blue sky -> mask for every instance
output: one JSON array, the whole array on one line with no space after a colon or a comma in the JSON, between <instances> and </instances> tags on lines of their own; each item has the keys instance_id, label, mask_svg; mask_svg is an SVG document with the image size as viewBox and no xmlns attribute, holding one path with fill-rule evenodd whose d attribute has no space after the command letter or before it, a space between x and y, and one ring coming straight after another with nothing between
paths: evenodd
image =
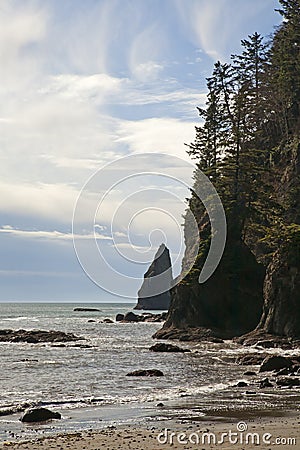
<instances>
[{"instance_id":1,"label":"blue sky","mask_svg":"<svg viewBox=\"0 0 300 450\"><path fill-rule=\"evenodd\" d=\"M181 178L177 157L181 158L183 171L188 159L183 145L192 141L197 120L196 107L205 103L205 77L209 76L215 60L229 61L230 54L240 51L240 40L256 31L268 36L280 21L280 16L274 10L279 4L275 0L100 0L2 0L0 6L0 212L0 236L2 255L0 262L0 301L109 301L115 299L90 280L77 260L72 241L72 221L74 205L83 185L98 170L103 185L94 192L89 192L76 229L78 241L87 243L85 249L89 258L89 243L94 241L94 232L87 220L90 203L105 185L108 190L111 174L106 166L124 155L151 153L144 158L144 166L133 167L137 174L144 170L168 171L163 183L153 176L135 177L111 191L93 224L97 226L97 240L113 270L129 275L128 295L134 297L141 277L161 240L166 239L178 274L183 248L179 244L182 232L179 227L184 206L185 189L169 177L172 171ZM170 154L169 168L160 167L159 153ZM109 280L110 272L99 266L98 276ZM137 256L138 264L130 265L125 262ZM127 231L131 213L134 218L129 235ZM123 168L120 160L118 170ZM117 293L122 291L121 283Z\"/></svg>"}]
</instances>

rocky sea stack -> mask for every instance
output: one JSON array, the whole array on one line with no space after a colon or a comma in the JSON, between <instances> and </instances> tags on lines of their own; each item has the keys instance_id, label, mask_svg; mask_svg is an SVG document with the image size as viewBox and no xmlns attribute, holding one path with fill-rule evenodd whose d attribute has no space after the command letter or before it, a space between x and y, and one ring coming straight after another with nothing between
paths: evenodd
<instances>
[{"instance_id":1,"label":"rocky sea stack","mask_svg":"<svg viewBox=\"0 0 300 450\"><path fill-rule=\"evenodd\" d=\"M170 290L173 283L172 268L169 250L164 244L161 244L149 268L145 274L143 283L138 293L138 302L134 309L147 310L168 310L169 306L170 306L171 296Z\"/></svg>"}]
</instances>

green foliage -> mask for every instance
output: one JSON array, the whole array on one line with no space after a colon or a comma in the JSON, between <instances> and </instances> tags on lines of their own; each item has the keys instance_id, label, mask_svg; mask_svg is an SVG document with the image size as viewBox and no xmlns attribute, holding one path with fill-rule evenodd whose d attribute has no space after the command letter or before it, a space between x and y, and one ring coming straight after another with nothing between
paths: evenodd
<instances>
[{"instance_id":1,"label":"green foliage","mask_svg":"<svg viewBox=\"0 0 300 450\"><path fill-rule=\"evenodd\" d=\"M202 123L196 127L196 136L194 142L188 145L188 154L196 160L197 167L208 176L215 186L222 200L227 216L229 232L242 239L257 253L271 254L280 246L284 245L289 252L299 258L300 229L295 220L294 216L300 217L300 212L293 214L299 207L300 179L292 172L293 180L282 195L280 187L284 174L284 166L288 166L292 159L289 155L289 147L297 148L293 140L300 132L300 0L279 0L281 5L280 13L284 19L282 24L275 32L271 42L267 45L257 32L242 41L242 54L232 56L232 64L216 62L211 77L207 78L207 100L205 109L197 108ZM206 211L193 191L188 206L195 216L205 240L200 245L198 258L186 281L190 280L199 273L209 247L209 229L201 225ZM196 170L194 177L195 187L200 182Z\"/></svg>"}]
</instances>

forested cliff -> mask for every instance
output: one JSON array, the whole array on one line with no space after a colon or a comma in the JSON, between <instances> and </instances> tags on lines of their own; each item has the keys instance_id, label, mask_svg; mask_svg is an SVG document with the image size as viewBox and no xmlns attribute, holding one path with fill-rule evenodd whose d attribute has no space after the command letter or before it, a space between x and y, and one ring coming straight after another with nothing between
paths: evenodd
<instances>
[{"instance_id":1,"label":"forested cliff","mask_svg":"<svg viewBox=\"0 0 300 450\"><path fill-rule=\"evenodd\" d=\"M199 170L209 177L221 198L227 217L227 241L223 257L213 276L205 284L199 284L198 277L207 255L211 237L210 223L202 203L193 192L189 201L189 209L196 218L199 228L199 253L192 269L174 289L167 320L162 330L157 331L156 337L200 338L204 336L227 337L239 336L254 331L300 339L300 0L280 0L282 23L268 43L257 32L242 41L242 54L232 56L231 64L216 62L211 77L207 79L207 101L205 109L198 108L201 124L197 126L195 141L188 146L188 152L195 161ZM190 213L185 216L185 237L186 249L183 265L183 272L192 252L189 231ZM198 179L196 170L194 181L196 188Z\"/></svg>"}]
</instances>

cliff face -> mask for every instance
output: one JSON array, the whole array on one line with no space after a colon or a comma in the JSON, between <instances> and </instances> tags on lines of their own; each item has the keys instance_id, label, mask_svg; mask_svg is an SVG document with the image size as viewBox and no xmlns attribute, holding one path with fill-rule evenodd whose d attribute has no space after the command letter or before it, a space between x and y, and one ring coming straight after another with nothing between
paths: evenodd
<instances>
[{"instance_id":1,"label":"cliff face","mask_svg":"<svg viewBox=\"0 0 300 450\"><path fill-rule=\"evenodd\" d=\"M138 302L134 309L157 310L168 310L170 305L171 297L170 291L173 281L171 261L168 248L163 244L162 244L155 255L154 259L146 273L144 275L144 281L138 293Z\"/></svg>"},{"instance_id":2,"label":"cliff face","mask_svg":"<svg viewBox=\"0 0 300 450\"><path fill-rule=\"evenodd\" d=\"M264 268L257 263L254 256L242 241L235 241L229 237L223 257L217 269L208 281L200 285L198 281L199 270L192 270L187 278L174 288L172 303L164 327L156 333L155 337L162 338L176 338L181 336L183 330L199 328L204 330L198 330L197 335L203 331L206 336L208 329L210 334L216 337L229 338L245 333L257 326L262 312L262 290L264 274Z\"/></svg>"},{"instance_id":3,"label":"cliff face","mask_svg":"<svg viewBox=\"0 0 300 450\"><path fill-rule=\"evenodd\" d=\"M295 139L291 144L285 147L284 158L280 159L279 166L281 166L281 176L277 185L277 195L279 200L282 204L287 206L283 219L287 220L291 224L283 231L282 242L280 247L276 250L272 259L268 266L264 283L264 311L258 329L272 334L298 338L300 337L300 199L299 195L300 191L299 181L300 171L300 143Z\"/></svg>"}]
</instances>

